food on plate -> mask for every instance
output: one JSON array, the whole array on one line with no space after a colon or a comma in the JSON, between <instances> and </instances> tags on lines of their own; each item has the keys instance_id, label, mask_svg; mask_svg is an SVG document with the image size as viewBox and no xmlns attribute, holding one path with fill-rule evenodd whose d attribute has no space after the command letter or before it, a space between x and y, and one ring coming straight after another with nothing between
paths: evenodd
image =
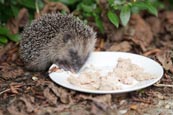
<instances>
[{"instance_id":1,"label":"food on plate","mask_svg":"<svg viewBox=\"0 0 173 115\"><path fill-rule=\"evenodd\" d=\"M101 72L105 70L103 69L97 69L99 68L92 66L94 65L87 66L79 73L77 74L69 72L68 73L69 76L67 80L68 80L69 83L82 88L92 90L118 90L136 85L138 83L141 81L148 80L156 78L156 75L154 75L144 71L144 69L136 64L132 63L133 62L129 59L127 59L119 58L115 67L110 71L105 74L104 74Z\"/></svg>"},{"instance_id":2,"label":"food on plate","mask_svg":"<svg viewBox=\"0 0 173 115\"><path fill-rule=\"evenodd\" d=\"M53 66L53 67L49 69L48 73L57 72L61 70L58 66Z\"/></svg>"},{"instance_id":3,"label":"food on plate","mask_svg":"<svg viewBox=\"0 0 173 115\"><path fill-rule=\"evenodd\" d=\"M152 79L156 78L156 76L147 72L144 71L144 69L136 64L132 63L130 59L126 59L120 58L118 60L117 66L113 69L115 70L113 70L116 75L121 78L127 78L132 77L136 79L138 81L140 81Z\"/></svg>"}]
</instances>

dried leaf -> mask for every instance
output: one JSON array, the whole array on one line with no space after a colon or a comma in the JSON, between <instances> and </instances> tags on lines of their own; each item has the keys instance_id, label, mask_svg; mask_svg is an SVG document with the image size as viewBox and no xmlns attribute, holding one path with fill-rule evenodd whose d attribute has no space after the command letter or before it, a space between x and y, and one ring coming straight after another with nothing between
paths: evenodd
<instances>
[{"instance_id":1,"label":"dried leaf","mask_svg":"<svg viewBox=\"0 0 173 115\"><path fill-rule=\"evenodd\" d=\"M131 50L132 48L131 44L129 42L125 41L119 43L115 43L107 50L110 51L121 51L126 52Z\"/></svg>"},{"instance_id":2,"label":"dried leaf","mask_svg":"<svg viewBox=\"0 0 173 115\"><path fill-rule=\"evenodd\" d=\"M132 104L134 105L130 105L130 109L137 110L138 106L139 105L136 105Z\"/></svg>"},{"instance_id":3,"label":"dried leaf","mask_svg":"<svg viewBox=\"0 0 173 115\"><path fill-rule=\"evenodd\" d=\"M58 87L53 84L53 83L49 81L50 82L45 82L44 86L45 85L47 85L49 88L51 92L52 90L52 94L56 96L56 97L60 99L61 103L67 104L65 103L72 103L70 101L71 99L70 94L71 93L67 92L68 91L63 88Z\"/></svg>"},{"instance_id":4,"label":"dried leaf","mask_svg":"<svg viewBox=\"0 0 173 115\"><path fill-rule=\"evenodd\" d=\"M27 9L26 8L22 8L19 12L17 18L12 18L7 21L7 26L8 28L11 32L11 34L17 34L19 30L19 27L23 27L28 23L29 19L29 14Z\"/></svg>"},{"instance_id":5,"label":"dried leaf","mask_svg":"<svg viewBox=\"0 0 173 115\"><path fill-rule=\"evenodd\" d=\"M0 74L3 76L1 77L8 80L9 79L13 79L17 77L22 76L24 73L23 69L22 69L19 67L11 66L7 64L5 65L0 67L1 71Z\"/></svg>"},{"instance_id":6,"label":"dried leaf","mask_svg":"<svg viewBox=\"0 0 173 115\"><path fill-rule=\"evenodd\" d=\"M164 12L165 16L164 16L168 22L169 24L173 24L173 12L171 11L168 11Z\"/></svg>"},{"instance_id":7,"label":"dried leaf","mask_svg":"<svg viewBox=\"0 0 173 115\"><path fill-rule=\"evenodd\" d=\"M14 104L8 107L7 108L8 112L12 115L29 115L27 113L22 110L23 111L18 110L18 109Z\"/></svg>"},{"instance_id":8,"label":"dried leaf","mask_svg":"<svg viewBox=\"0 0 173 115\"><path fill-rule=\"evenodd\" d=\"M140 15L135 14L133 15L132 16L130 22L130 28L128 29L132 29L132 27L135 31L135 33L133 37L132 38L133 42L138 45L140 45L143 50L145 50L145 47L149 46L150 44L153 40L153 34L152 34L150 26L144 21Z\"/></svg>"},{"instance_id":9,"label":"dried leaf","mask_svg":"<svg viewBox=\"0 0 173 115\"><path fill-rule=\"evenodd\" d=\"M147 51L142 55L146 56L153 55L155 54L155 55L160 52L161 52L161 50L156 48L157 49L152 49L148 51Z\"/></svg>"},{"instance_id":10,"label":"dried leaf","mask_svg":"<svg viewBox=\"0 0 173 115\"><path fill-rule=\"evenodd\" d=\"M161 22L159 18L157 17L152 16L152 17L147 18L146 21L150 26L151 28L151 30L154 36L155 35L156 36L161 30Z\"/></svg>"},{"instance_id":11,"label":"dried leaf","mask_svg":"<svg viewBox=\"0 0 173 115\"><path fill-rule=\"evenodd\" d=\"M93 98L91 99L94 101L104 103L110 106L112 101L112 96L109 94L105 95L100 95Z\"/></svg>"},{"instance_id":12,"label":"dried leaf","mask_svg":"<svg viewBox=\"0 0 173 115\"><path fill-rule=\"evenodd\" d=\"M101 95L93 97L92 96L82 95L78 95L77 97L78 101L84 100L88 100L93 101L95 105L102 109L104 111L108 110L107 109L111 104L111 95Z\"/></svg>"},{"instance_id":13,"label":"dried leaf","mask_svg":"<svg viewBox=\"0 0 173 115\"><path fill-rule=\"evenodd\" d=\"M94 104L92 104L91 107L91 113L94 115L98 115L96 114L100 115L98 114L103 114L103 111Z\"/></svg>"},{"instance_id":14,"label":"dried leaf","mask_svg":"<svg viewBox=\"0 0 173 115\"><path fill-rule=\"evenodd\" d=\"M10 30L11 34L17 34L19 30L19 26L17 20L13 18L12 18L8 20L7 23L7 28Z\"/></svg>"},{"instance_id":15,"label":"dried leaf","mask_svg":"<svg viewBox=\"0 0 173 115\"><path fill-rule=\"evenodd\" d=\"M159 61L162 65L165 70L171 70L173 73L172 69L173 71L173 62L172 61L173 57L172 53L173 55L173 51L169 50L163 50L165 51L161 52L157 55L156 56Z\"/></svg>"},{"instance_id":16,"label":"dried leaf","mask_svg":"<svg viewBox=\"0 0 173 115\"><path fill-rule=\"evenodd\" d=\"M3 112L0 108L0 115L3 115Z\"/></svg>"},{"instance_id":17,"label":"dried leaf","mask_svg":"<svg viewBox=\"0 0 173 115\"><path fill-rule=\"evenodd\" d=\"M24 85L25 84L17 83L12 82L10 85L10 89L11 93L18 94L20 92L16 91Z\"/></svg>"},{"instance_id":18,"label":"dried leaf","mask_svg":"<svg viewBox=\"0 0 173 115\"><path fill-rule=\"evenodd\" d=\"M1 48L0 49L0 63L2 64L7 61L7 63L13 61L17 62L16 61L16 59L20 59L18 57L18 49L17 45L11 42L9 43L3 47Z\"/></svg>"},{"instance_id":19,"label":"dried leaf","mask_svg":"<svg viewBox=\"0 0 173 115\"><path fill-rule=\"evenodd\" d=\"M166 96L163 96L165 95L157 91L156 91L152 93L153 95L154 96L160 99L166 99Z\"/></svg>"},{"instance_id":20,"label":"dried leaf","mask_svg":"<svg viewBox=\"0 0 173 115\"><path fill-rule=\"evenodd\" d=\"M30 113L34 111L34 106L35 105L31 104L33 100L32 98L35 98L30 96L24 96L26 97L21 97L20 100L24 102L26 107L26 111Z\"/></svg>"},{"instance_id":21,"label":"dried leaf","mask_svg":"<svg viewBox=\"0 0 173 115\"><path fill-rule=\"evenodd\" d=\"M153 102L152 98L144 98L138 97L140 98L133 97L133 101L140 102L148 104L154 103Z\"/></svg>"},{"instance_id":22,"label":"dried leaf","mask_svg":"<svg viewBox=\"0 0 173 115\"><path fill-rule=\"evenodd\" d=\"M61 102L65 104L70 103L70 95L69 94L71 93L66 92L68 91L63 88L59 88L58 91L59 89L60 98Z\"/></svg>"},{"instance_id":23,"label":"dried leaf","mask_svg":"<svg viewBox=\"0 0 173 115\"><path fill-rule=\"evenodd\" d=\"M17 88L14 86L10 86L10 89L12 93L17 94L18 94Z\"/></svg>"},{"instance_id":24,"label":"dried leaf","mask_svg":"<svg viewBox=\"0 0 173 115\"><path fill-rule=\"evenodd\" d=\"M43 92L44 95L49 103L49 104L54 105L58 104L57 103L57 97L52 93L51 92L49 88L45 88Z\"/></svg>"},{"instance_id":25,"label":"dried leaf","mask_svg":"<svg viewBox=\"0 0 173 115\"><path fill-rule=\"evenodd\" d=\"M19 27L24 27L29 21L29 14L27 9L26 8L22 8L19 12L17 19L17 24L18 22Z\"/></svg>"},{"instance_id":26,"label":"dried leaf","mask_svg":"<svg viewBox=\"0 0 173 115\"><path fill-rule=\"evenodd\" d=\"M60 112L57 111L57 107L49 107L51 106L47 107L40 106L38 110L36 111L35 115L47 115L45 114L50 115L55 115Z\"/></svg>"},{"instance_id":27,"label":"dried leaf","mask_svg":"<svg viewBox=\"0 0 173 115\"><path fill-rule=\"evenodd\" d=\"M55 12L62 11L62 10L67 12L68 14L70 12L69 8L67 6L60 2L48 2L44 7L42 11L41 12L42 15L45 14L54 12L55 14Z\"/></svg>"}]
</instances>

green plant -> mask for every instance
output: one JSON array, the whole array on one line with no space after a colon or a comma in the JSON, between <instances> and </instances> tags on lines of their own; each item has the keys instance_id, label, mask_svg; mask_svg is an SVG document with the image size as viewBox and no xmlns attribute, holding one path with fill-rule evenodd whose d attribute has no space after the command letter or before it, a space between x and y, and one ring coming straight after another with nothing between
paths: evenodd
<instances>
[{"instance_id":1,"label":"green plant","mask_svg":"<svg viewBox=\"0 0 173 115\"><path fill-rule=\"evenodd\" d=\"M121 23L125 27L129 21L130 17L132 13L138 13L143 10L147 10L150 13L156 16L157 16L157 8L163 8L163 3L158 0L108 0L108 7L107 16L110 22L118 28ZM10 31L6 28L6 24L9 19L17 17L20 10L20 9L24 7L28 9L29 13L29 17L31 21L34 17L35 12L37 12L42 9L45 4L44 4L43 0L0 0L0 44L5 44L10 40L14 41L16 42L20 40L20 36L17 34L11 34ZM104 33L104 29L103 22L101 16L102 10L106 10L100 8L100 0L46 0L50 2L52 1L55 2L61 2L68 6L68 7L74 14L78 16L86 22L89 21L95 22L96 25L101 33Z\"/></svg>"},{"instance_id":2,"label":"green plant","mask_svg":"<svg viewBox=\"0 0 173 115\"><path fill-rule=\"evenodd\" d=\"M43 7L43 3L42 0L0 0L0 7L1 5L0 10L0 44L3 45L1 44L6 44L9 40L11 41L18 42L20 39L20 37L18 33L16 34L11 34L11 33L7 27L6 26L7 21L12 18L16 18L19 14L20 9L24 7L28 9L30 15L28 16L30 16L30 20L32 20L34 18L34 14L36 9L35 5L37 1L38 3L36 4L40 4L37 6L41 9Z\"/></svg>"},{"instance_id":3,"label":"green plant","mask_svg":"<svg viewBox=\"0 0 173 115\"><path fill-rule=\"evenodd\" d=\"M108 17L110 21L111 22L118 28L121 21L121 23L124 27L125 26L128 24L130 17L132 13L138 13L143 10L147 10L150 13L156 16L158 15L158 14L157 10L156 5L152 4L155 3L148 0L108 0L109 4L109 10L107 14ZM119 15L116 14L120 13L119 14ZM157 0L153 0L155 1Z\"/></svg>"},{"instance_id":4,"label":"green plant","mask_svg":"<svg viewBox=\"0 0 173 115\"><path fill-rule=\"evenodd\" d=\"M33 19L34 17L34 15L36 8L35 6L36 2L37 1L39 6L37 6L41 9L44 5L42 1L42 0L0 0L0 20L1 24L4 23L6 23L8 19L12 18L13 17L17 17L18 13L19 13L20 9L24 7L28 9L30 15L30 19Z\"/></svg>"},{"instance_id":5,"label":"green plant","mask_svg":"<svg viewBox=\"0 0 173 115\"><path fill-rule=\"evenodd\" d=\"M103 24L101 18L101 9L98 5L98 2L100 1L96 0L82 0L82 1L78 3L76 7L75 12L76 13L78 14L80 18L84 19L90 19L91 16L93 18L95 23L96 23L96 25L101 33L104 33L104 29ZM84 20L86 21L88 20Z\"/></svg>"},{"instance_id":6,"label":"green plant","mask_svg":"<svg viewBox=\"0 0 173 115\"><path fill-rule=\"evenodd\" d=\"M10 34L10 31L4 26L0 26L0 45L6 44L8 41L9 40L16 42L18 42L20 39L20 35L18 34Z\"/></svg>"},{"instance_id":7,"label":"green plant","mask_svg":"<svg viewBox=\"0 0 173 115\"><path fill-rule=\"evenodd\" d=\"M130 17L132 13L138 13L143 10L145 10L152 14L156 16L158 15L157 8L163 8L163 3L162 3L158 0L108 0L108 9L107 16L110 22L118 28L121 23L124 27L125 26L128 24ZM99 0L85 0L79 1L77 0L71 0L74 2L75 1L75 4L76 8L73 7L76 12L77 10L78 15L83 19L88 19L93 18L97 26L101 33L104 33L104 29L103 24L101 17L101 14L102 10L99 6ZM65 0L58 0L61 1L67 1ZM103 10L105 10L104 8Z\"/></svg>"}]
</instances>

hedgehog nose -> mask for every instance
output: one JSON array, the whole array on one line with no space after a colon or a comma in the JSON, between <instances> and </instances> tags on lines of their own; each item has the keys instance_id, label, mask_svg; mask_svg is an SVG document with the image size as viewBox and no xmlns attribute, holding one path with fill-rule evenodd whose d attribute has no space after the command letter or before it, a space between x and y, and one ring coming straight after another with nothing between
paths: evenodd
<instances>
[{"instance_id":1,"label":"hedgehog nose","mask_svg":"<svg viewBox=\"0 0 173 115\"><path fill-rule=\"evenodd\" d=\"M74 66L73 68L75 73L78 73L81 67L77 66Z\"/></svg>"},{"instance_id":2,"label":"hedgehog nose","mask_svg":"<svg viewBox=\"0 0 173 115\"><path fill-rule=\"evenodd\" d=\"M60 68L64 69L66 71L70 71L74 73L78 73L80 69L80 67L75 65L76 66L70 65L60 65Z\"/></svg>"}]
</instances>

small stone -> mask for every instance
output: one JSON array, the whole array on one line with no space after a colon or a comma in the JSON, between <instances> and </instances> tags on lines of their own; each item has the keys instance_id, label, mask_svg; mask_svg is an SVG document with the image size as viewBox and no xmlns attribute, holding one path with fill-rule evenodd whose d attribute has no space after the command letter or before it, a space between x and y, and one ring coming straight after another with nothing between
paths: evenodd
<instances>
[{"instance_id":1,"label":"small stone","mask_svg":"<svg viewBox=\"0 0 173 115\"><path fill-rule=\"evenodd\" d=\"M34 76L33 75L32 80L37 81L38 79L38 78Z\"/></svg>"},{"instance_id":2,"label":"small stone","mask_svg":"<svg viewBox=\"0 0 173 115\"><path fill-rule=\"evenodd\" d=\"M120 115L121 114L123 114L127 113L128 109L123 109L125 110L119 110Z\"/></svg>"},{"instance_id":3,"label":"small stone","mask_svg":"<svg viewBox=\"0 0 173 115\"><path fill-rule=\"evenodd\" d=\"M170 105L165 105L165 108L168 109L170 108Z\"/></svg>"},{"instance_id":4,"label":"small stone","mask_svg":"<svg viewBox=\"0 0 173 115\"><path fill-rule=\"evenodd\" d=\"M127 100L121 100L120 103L120 105L127 104Z\"/></svg>"}]
</instances>

